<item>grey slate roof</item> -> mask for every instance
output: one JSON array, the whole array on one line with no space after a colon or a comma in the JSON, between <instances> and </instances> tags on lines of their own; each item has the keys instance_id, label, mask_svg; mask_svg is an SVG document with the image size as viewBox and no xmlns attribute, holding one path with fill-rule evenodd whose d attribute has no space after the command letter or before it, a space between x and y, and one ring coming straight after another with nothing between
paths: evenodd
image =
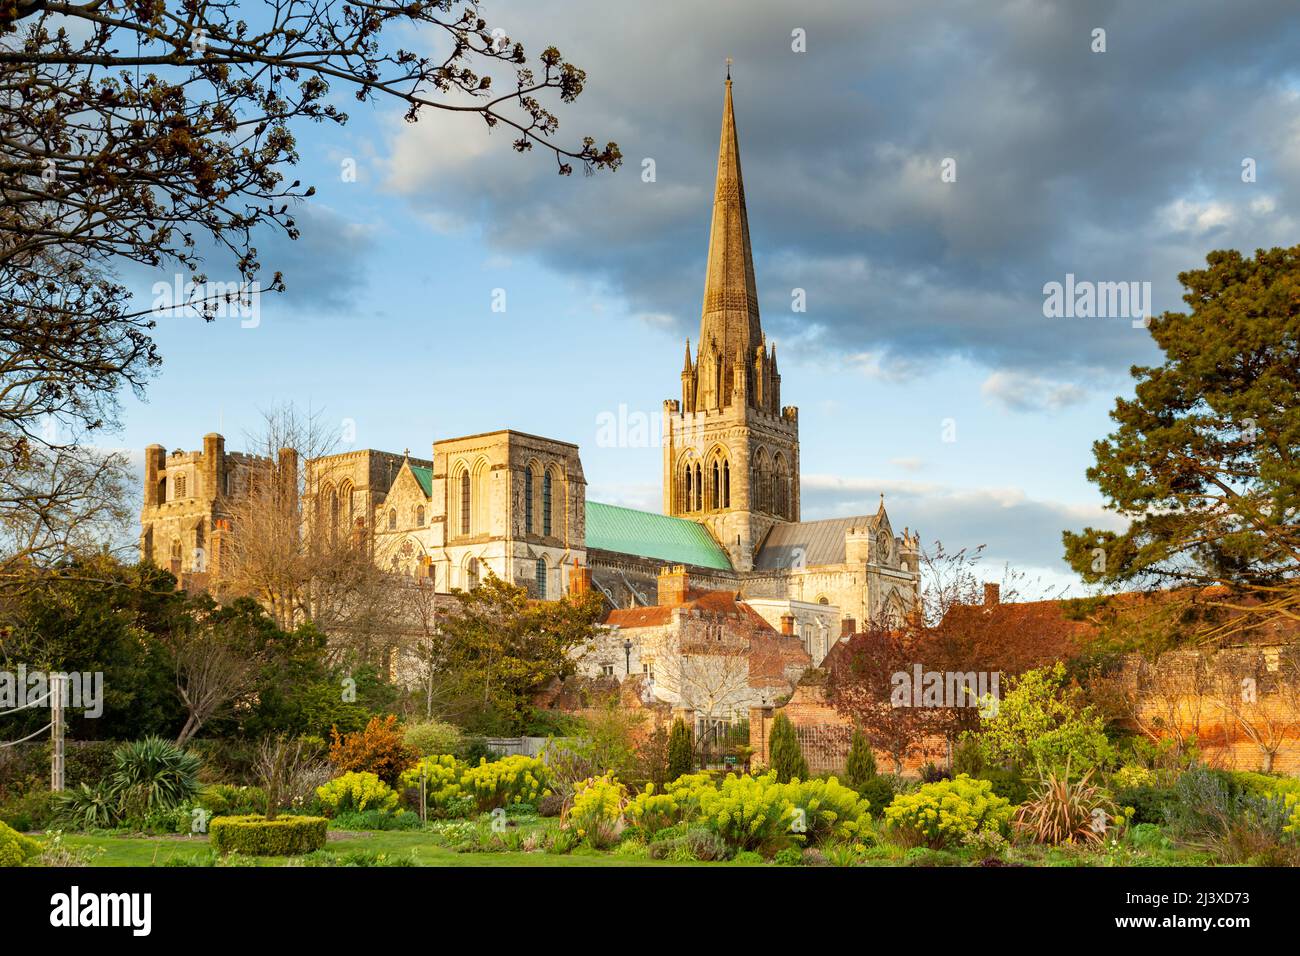
<instances>
[{"instance_id":1,"label":"grey slate roof","mask_svg":"<svg viewBox=\"0 0 1300 956\"><path fill-rule=\"evenodd\" d=\"M843 564L846 558L845 533L851 528L875 527L878 523L878 516L855 516L851 517L792 523L780 523L772 527L755 559L755 570L764 571L784 570L794 566L802 548L802 562L804 566Z\"/></svg>"}]
</instances>

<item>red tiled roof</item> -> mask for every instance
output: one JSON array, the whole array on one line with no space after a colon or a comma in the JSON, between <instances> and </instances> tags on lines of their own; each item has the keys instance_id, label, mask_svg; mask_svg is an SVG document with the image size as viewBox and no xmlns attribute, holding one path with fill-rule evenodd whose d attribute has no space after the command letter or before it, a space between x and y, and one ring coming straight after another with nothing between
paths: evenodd
<instances>
[{"instance_id":1,"label":"red tiled roof","mask_svg":"<svg viewBox=\"0 0 1300 956\"><path fill-rule=\"evenodd\" d=\"M749 606L740 600L737 592L727 591L690 589L687 601L677 605L663 605L611 610L607 615L604 623L626 629L641 627L661 626L671 622L673 611L680 608L688 612L697 611L709 615L743 622L748 625L775 633L771 625Z\"/></svg>"}]
</instances>

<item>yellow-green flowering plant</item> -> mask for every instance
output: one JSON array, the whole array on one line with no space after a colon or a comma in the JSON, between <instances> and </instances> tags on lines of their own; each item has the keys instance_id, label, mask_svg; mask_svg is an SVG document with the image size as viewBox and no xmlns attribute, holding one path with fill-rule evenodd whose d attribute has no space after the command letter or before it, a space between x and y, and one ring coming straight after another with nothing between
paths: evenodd
<instances>
[{"instance_id":1,"label":"yellow-green flowering plant","mask_svg":"<svg viewBox=\"0 0 1300 956\"><path fill-rule=\"evenodd\" d=\"M759 777L727 775L719 788L700 791L701 819L729 845L742 850L757 848L767 842L788 832L795 821L791 812L793 808L785 793L784 785L777 783L775 771Z\"/></svg>"},{"instance_id":2,"label":"yellow-green flowering plant","mask_svg":"<svg viewBox=\"0 0 1300 956\"><path fill-rule=\"evenodd\" d=\"M376 774L368 772L348 772L317 788L316 794L332 816L345 812L361 812L366 810L391 811L397 807L398 794L380 780Z\"/></svg>"},{"instance_id":3,"label":"yellow-green flowering plant","mask_svg":"<svg viewBox=\"0 0 1300 956\"><path fill-rule=\"evenodd\" d=\"M466 768L465 764L450 755L424 757L414 766L404 771L399 779L401 789L424 787L426 806L431 810L442 811L452 799L463 794L464 790L461 784L461 778Z\"/></svg>"},{"instance_id":4,"label":"yellow-green flowering plant","mask_svg":"<svg viewBox=\"0 0 1300 956\"><path fill-rule=\"evenodd\" d=\"M924 785L914 792L897 796L885 811L885 820L891 831L907 845L940 848L960 844L967 834L986 829L994 829L1005 835L1014 811L1009 801L994 794L990 781L973 779L964 773L957 778Z\"/></svg>"},{"instance_id":5,"label":"yellow-green flowering plant","mask_svg":"<svg viewBox=\"0 0 1300 956\"><path fill-rule=\"evenodd\" d=\"M594 848L603 849L615 843L622 828L623 808L626 801L626 788L610 775L605 775L581 781L575 787L573 803L568 812L566 821L581 841Z\"/></svg>"},{"instance_id":6,"label":"yellow-green flowering plant","mask_svg":"<svg viewBox=\"0 0 1300 956\"><path fill-rule=\"evenodd\" d=\"M474 799L480 812L512 804L533 803L552 792L547 785L547 769L540 758L515 755L491 762L481 757L479 765L465 770L460 781L463 792Z\"/></svg>"},{"instance_id":7,"label":"yellow-green flowering plant","mask_svg":"<svg viewBox=\"0 0 1300 956\"><path fill-rule=\"evenodd\" d=\"M860 797L856 791L840 784L835 777L824 780L792 781L784 786L784 795L791 806L792 826L796 834L803 833L807 845L814 846L831 841L854 838L869 821L869 801Z\"/></svg>"}]
</instances>

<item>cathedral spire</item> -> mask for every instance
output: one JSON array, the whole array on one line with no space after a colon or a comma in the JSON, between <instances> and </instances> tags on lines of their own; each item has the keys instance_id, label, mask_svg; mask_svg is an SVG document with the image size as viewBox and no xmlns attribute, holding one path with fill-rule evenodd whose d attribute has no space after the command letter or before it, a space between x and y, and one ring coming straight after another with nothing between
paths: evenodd
<instances>
[{"instance_id":1,"label":"cathedral spire","mask_svg":"<svg viewBox=\"0 0 1300 956\"><path fill-rule=\"evenodd\" d=\"M701 324L700 345L716 340L721 354L724 381L732 379L738 367L745 366L763 340L760 319L732 95L732 84L729 72L725 85L724 104ZM725 386L721 402L726 403Z\"/></svg>"}]
</instances>

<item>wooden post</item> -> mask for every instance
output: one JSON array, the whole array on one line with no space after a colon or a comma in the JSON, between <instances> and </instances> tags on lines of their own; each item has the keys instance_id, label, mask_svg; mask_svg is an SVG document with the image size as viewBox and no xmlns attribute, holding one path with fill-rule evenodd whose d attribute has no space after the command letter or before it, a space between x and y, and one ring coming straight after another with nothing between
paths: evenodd
<instances>
[{"instance_id":1,"label":"wooden post","mask_svg":"<svg viewBox=\"0 0 1300 956\"><path fill-rule=\"evenodd\" d=\"M65 790L64 738L65 734L64 692L67 675L61 674L54 674L50 676L49 688L52 719L51 724L52 745L51 750L51 791L56 793Z\"/></svg>"}]
</instances>

